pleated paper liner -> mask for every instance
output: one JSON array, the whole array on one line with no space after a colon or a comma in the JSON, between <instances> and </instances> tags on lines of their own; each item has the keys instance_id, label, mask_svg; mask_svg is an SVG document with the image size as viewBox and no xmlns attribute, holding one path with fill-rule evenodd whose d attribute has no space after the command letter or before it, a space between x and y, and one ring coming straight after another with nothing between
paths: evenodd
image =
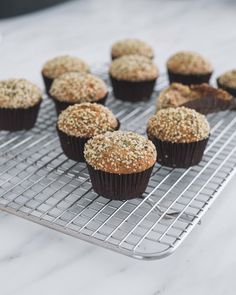
<instances>
[{"instance_id":1,"label":"pleated paper liner","mask_svg":"<svg viewBox=\"0 0 236 295\"><path fill-rule=\"evenodd\" d=\"M92 166L87 163L87 165L92 185L93 188L96 193L106 198L114 200L127 200L139 197L144 193L146 189L154 166L153 166L148 169L141 172L129 174L118 174L106 172L99 170L95 170Z\"/></svg>"},{"instance_id":2,"label":"pleated paper liner","mask_svg":"<svg viewBox=\"0 0 236 295\"><path fill-rule=\"evenodd\" d=\"M118 58L120 57L114 56L111 54L111 59L112 61Z\"/></svg>"},{"instance_id":3,"label":"pleated paper liner","mask_svg":"<svg viewBox=\"0 0 236 295\"><path fill-rule=\"evenodd\" d=\"M90 138L86 137L77 137L68 135L62 131L57 128L57 130L60 141L61 147L64 153L68 158L78 162L85 162L84 155L83 150L84 152L84 146L86 143Z\"/></svg>"},{"instance_id":4,"label":"pleated paper liner","mask_svg":"<svg viewBox=\"0 0 236 295\"><path fill-rule=\"evenodd\" d=\"M176 82L181 83L185 85L200 84L205 83L209 83L212 73L202 74L185 74L173 73L172 71L168 70L168 75L170 84Z\"/></svg>"},{"instance_id":5,"label":"pleated paper liner","mask_svg":"<svg viewBox=\"0 0 236 295\"><path fill-rule=\"evenodd\" d=\"M85 162L84 153L84 147L86 143L91 137L80 137L72 136L67 134L62 131L57 127L57 130L60 141L61 147L64 153L68 158L78 162ZM115 131L119 130L120 126L120 123L118 119L117 120L118 123L116 128Z\"/></svg>"},{"instance_id":6,"label":"pleated paper liner","mask_svg":"<svg viewBox=\"0 0 236 295\"><path fill-rule=\"evenodd\" d=\"M231 94L235 99L236 97L236 88L228 87L220 83L219 79L218 77L217 82L218 87L226 91Z\"/></svg>"},{"instance_id":7,"label":"pleated paper liner","mask_svg":"<svg viewBox=\"0 0 236 295\"><path fill-rule=\"evenodd\" d=\"M189 143L174 143L166 141L162 141L156 138L151 139L156 147L157 153L157 162L164 166L175 168L188 168L191 166L197 165L202 160L203 154L207 144L209 137L208 138L200 141Z\"/></svg>"},{"instance_id":8,"label":"pleated paper liner","mask_svg":"<svg viewBox=\"0 0 236 295\"><path fill-rule=\"evenodd\" d=\"M28 130L34 127L38 114L41 102L41 100L38 104L28 108L19 108L15 109L5 108L0 108L0 130L13 131Z\"/></svg>"},{"instance_id":9,"label":"pleated paper liner","mask_svg":"<svg viewBox=\"0 0 236 295\"><path fill-rule=\"evenodd\" d=\"M47 77L43 75L43 74L42 72L42 76L44 83L46 92L49 97L50 97L50 95L49 91L51 87L52 83L54 79L50 78Z\"/></svg>"},{"instance_id":10,"label":"pleated paper liner","mask_svg":"<svg viewBox=\"0 0 236 295\"><path fill-rule=\"evenodd\" d=\"M65 102L60 101L53 97L51 97L53 100L55 104L57 115L58 115L65 109L69 106L76 104L79 104L79 102L75 103L71 103ZM104 97L96 101L88 101L91 103L96 103L100 104L105 105L107 97L108 97L108 92Z\"/></svg>"},{"instance_id":11,"label":"pleated paper liner","mask_svg":"<svg viewBox=\"0 0 236 295\"><path fill-rule=\"evenodd\" d=\"M140 101L144 101L148 100L151 96L156 82L156 79L147 81L132 81L120 80L113 78L110 74L110 78L113 89L113 93L116 98L125 101L135 102Z\"/></svg>"},{"instance_id":12,"label":"pleated paper liner","mask_svg":"<svg viewBox=\"0 0 236 295\"><path fill-rule=\"evenodd\" d=\"M189 108L194 109L200 113L205 114L207 114L222 111L234 109L236 106L236 102L234 98L233 98L230 100L226 100L217 98L213 96L209 96L204 98L190 101L181 105Z\"/></svg>"}]
</instances>

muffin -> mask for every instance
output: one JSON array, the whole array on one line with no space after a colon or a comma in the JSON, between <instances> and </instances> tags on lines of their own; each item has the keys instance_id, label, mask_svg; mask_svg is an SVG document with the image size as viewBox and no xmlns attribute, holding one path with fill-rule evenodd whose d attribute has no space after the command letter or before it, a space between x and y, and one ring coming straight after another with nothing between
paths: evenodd
<instances>
[{"instance_id":1,"label":"muffin","mask_svg":"<svg viewBox=\"0 0 236 295\"><path fill-rule=\"evenodd\" d=\"M86 62L85 62L81 59L77 57L66 55L62 56L59 56L52 59L46 62L43 67L42 71L42 75L47 93L49 94L49 91L52 83L54 79L65 73L72 72L89 73L90 69Z\"/></svg>"},{"instance_id":2,"label":"muffin","mask_svg":"<svg viewBox=\"0 0 236 295\"><path fill-rule=\"evenodd\" d=\"M113 131L119 129L119 122L111 111L107 108L101 105L94 103L81 103L70 106L59 114L57 125L57 129L62 149L67 157L73 160L83 162L84 158L83 152L85 143L91 138L96 135L104 133L108 131Z\"/></svg>"},{"instance_id":3,"label":"muffin","mask_svg":"<svg viewBox=\"0 0 236 295\"><path fill-rule=\"evenodd\" d=\"M50 91L50 94L53 99L55 103L57 112L58 114L63 110L70 105L86 102L96 102L104 105L108 94L108 90L103 80L93 75L89 74L83 74L75 72L70 73L66 73L55 79L52 84Z\"/></svg>"},{"instance_id":4,"label":"muffin","mask_svg":"<svg viewBox=\"0 0 236 295\"><path fill-rule=\"evenodd\" d=\"M156 147L158 156L158 163L165 166L176 168L187 168L191 166L196 165L201 161L210 133L210 128L207 120L205 116L191 109L184 107L179 107L177 108L173 108L163 109L159 111L148 120L147 130L148 138L153 142Z\"/></svg>"},{"instance_id":5,"label":"muffin","mask_svg":"<svg viewBox=\"0 0 236 295\"><path fill-rule=\"evenodd\" d=\"M85 146L84 154L94 191L99 194L107 198L117 200L125 200L141 196L144 192L146 188L154 165L157 157L155 147L147 138L132 132L124 131L115 131L96 136L88 141Z\"/></svg>"},{"instance_id":6,"label":"muffin","mask_svg":"<svg viewBox=\"0 0 236 295\"><path fill-rule=\"evenodd\" d=\"M227 72L226 72L217 78L217 81L218 87L223 89L227 91L232 95L235 97L236 97L236 70L232 70Z\"/></svg>"},{"instance_id":7,"label":"muffin","mask_svg":"<svg viewBox=\"0 0 236 295\"><path fill-rule=\"evenodd\" d=\"M127 55L139 55L144 56L151 59L154 57L154 52L152 48L146 43L140 40L134 39L123 39L125 40L120 40L114 43L111 50L111 54L112 60L113 60L122 56Z\"/></svg>"},{"instance_id":8,"label":"muffin","mask_svg":"<svg viewBox=\"0 0 236 295\"><path fill-rule=\"evenodd\" d=\"M42 93L38 87L30 82L24 79L9 79L0 81L0 130L16 131L21 130L26 130L31 129L34 125L36 121L41 101L42 101Z\"/></svg>"},{"instance_id":9,"label":"muffin","mask_svg":"<svg viewBox=\"0 0 236 295\"><path fill-rule=\"evenodd\" d=\"M204 114L231 109L234 105L234 100L232 96L227 92L221 89L215 88L206 83L201 84L197 85L193 85L189 86L178 83L172 83L170 86L161 92L157 100L157 108L158 110L163 108L184 106L189 108L194 109L199 112Z\"/></svg>"},{"instance_id":10,"label":"muffin","mask_svg":"<svg viewBox=\"0 0 236 295\"><path fill-rule=\"evenodd\" d=\"M135 55L128 55L116 59L112 62L110 66L109 73L113 89L114 96L119 99L132 102L149 99L153 91L155 84L157 78L159 74L157 66L148 58L143 56Z\"/></svg>"},{"instance_id":11,"label":"muffin","mask_svg":"<svg viewBox=\"0 0 236 295\"><path fill-rule=\"evenodd\" d=\"M195 84L208 83L212 74L213 68L210 62L206 59L197 53L188 51L182 51L175 54L168 59L167 63L167 67L169 79L170 83L177 82L187 85Z\"/></svg>"}]
</instances>

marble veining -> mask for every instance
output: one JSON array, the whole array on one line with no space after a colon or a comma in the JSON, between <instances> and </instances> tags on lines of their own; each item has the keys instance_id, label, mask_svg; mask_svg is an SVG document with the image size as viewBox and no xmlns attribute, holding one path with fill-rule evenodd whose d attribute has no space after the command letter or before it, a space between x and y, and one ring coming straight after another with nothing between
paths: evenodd
<instances>
[{"instance_id":1,"label":"marble veining","mask_svg":"<svg viewBox=\"0 0 236 295\"><path fill-rule=\"evenodd\" d=\"M61 234L4 213L0 213L0 295L52 294L89 295L93 294L166 295L202 294L229 295L235 294L236 283L234 274L236 261L235 251L236 245L235 222L235 184L236 178L234 177L198 227L172 256L158 261L148 262L136 261ZM156 52L155 60L161 71L165 70L165 60L173 53L181 49L189 49L198 51L210 59L216 68L214 77L225 70L236 67L236 16L236 1L207 1L167 0L126 0L77 0L46 10L25 16L0 21L0 78L15 77L25 77L43 87L40 71L44 61L58 54L70 53L78 55L92 64L108 62L110 45L118 39L126 37L138 37L152 44Z\"/></svg>"}]
</instances>

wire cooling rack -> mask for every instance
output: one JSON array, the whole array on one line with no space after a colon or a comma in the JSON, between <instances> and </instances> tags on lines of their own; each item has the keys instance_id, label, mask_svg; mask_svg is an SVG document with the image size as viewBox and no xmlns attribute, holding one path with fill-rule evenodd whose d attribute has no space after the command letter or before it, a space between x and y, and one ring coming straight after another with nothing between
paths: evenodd
<instances>
[{"instance_id":1,"label":"wire cooling rack","mask_svg":"<svg viewBox=\"0 0 236 295\"><path fill-rule=\"evenodd\" d=\"M0 131L0 209L72 236L135 258L146 259L156 259L164 257L170 254L180 245L210 206L235 170L236 160L236 117L234 112L222 112L208 116L212 128L211 135L203 160L199 165L188 169L170 169L156 164L147 189L142 198L138 198L127 201L114 201L108 200L96 194L91 188L91 184L85 164L80 164L66 158L61 150L55 129L56 115L52 101L47 97L43 102L36 126L31 131L10 133ZM111 95L108 100L107 106L112 109L122 124L122 129L132 130L144 134L148 118L155 112L155 101L158 91L167 85L166 76L162 75L159 80L151 101L132 104L115 100ZM106 76L100 69L95 72L107 80Z\"/></svg>"}]
</instances>

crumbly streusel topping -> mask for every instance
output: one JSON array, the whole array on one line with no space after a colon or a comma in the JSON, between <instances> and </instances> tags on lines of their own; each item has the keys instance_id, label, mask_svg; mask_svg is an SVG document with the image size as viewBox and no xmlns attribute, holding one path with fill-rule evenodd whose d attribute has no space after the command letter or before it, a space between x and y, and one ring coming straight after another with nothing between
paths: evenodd
<instances>
[{"instance_id":1,"label":"crumbly streusel topping","mask_svg":"<svg viewBox=\"0 0 236 295\"><path fill-rule=\"evenodd\" d=\"M219 82L224 86L232 88L236 88L236 69L234 70L228 71L223 74L219 77Z\"/></svg>"},{"instance_id":2,"label":"crumbly streusel topping","mask_svg":"<svg viewBox=\"0 0 236 295\"><path fill-rule=\"evenodd\" d=\"M60 113L58 120L58 128L65 133L71 136L82 137L90 137L107 132L108 131L113 131L117 128L118 124L117 120L113 113L106 107L95 103L83 103L77 104L69 107Z\"/></svg>"},{"instance_id":3,"label":"crumbly streusel topping","mask_svg":"<svg viewBox=\"0 0 236 295\"><path fill-rule=\"evenodd\" d=\"M231 101L233 98L229 93L221 89L213 87L206 83L201 84L197 85L193 85L189 86L178 83L172 83L169 87L163 90L160 94L157 100L157 109L172 107L177 107L182 105L190 101L198 99L213 98L227 101Z\"/></svg>"},{"instance_id":4,"label":"crumbly streusel topping","mask_svg":"<svg viewBox=\"0 0 236 295\"><path fill-rule=\"evenodd\" d=\"M42 71L43 75L49 78L54 79L63 74L69 72L74 72L89 73L90 71L88 64L81 59L80 58L67 55L63 56L59 56L52 59L46 62L43 67Z\"/></svg>"},{"instance_id":5,"label":"crumbly streusel topping","mask_svg":"<svg viewBox=\"0 0 236 295\"><path fill-rule=\"evenodd\" d=\"M140 40L134 39L126 39L118 41L117 42L113 44L111 52L112 53L112 57L115 58L120 57L124 55L135 55L133 54L145 56L149 58L153 58L154 57L154 53L152 48L147 43Z\"/></svg>"},{"instance_id":6,"label":"crumbly streusel topping","mask_svg":"<svg viewBox=\"0 0 236 295\"><path fill-rule=\"evenodd\" d=\"M102 98L106 95L108 91L104 81L97 77L90 74L83 74L75 72L70 73L66 73L60 76L53 81L50 91L50 95L56 99L60 101L75 103L88 102L97 101Z\"/></svg>"},{"instance_id":7,"label":"crumbly streusel topping","mask_svg":"<svg viewBox=\"0 0 236 295\"><path fill-rule=\"evenodd\" d=\"M37 86L30 82L24 79L7 79L9 80L4 80L0 81L0 108L28 108L37 104L42 98L42 92Z\"/></svg>"},{"instance_id":8,"label":"crumbly streusel topping","mask_svg":"<svg viewBox=\"0 0 236 295\"><path fill-rule=\"evenodd\" d=\"M112 173L124 174L128 174L143 171L153 166L156 161L156 150L154 146L151 141L144 137L135 133L127 131L116 131L114 132L108 132L102 135L96 136L89 140L85 146L84 154L86 160L94 169Z\"/></svg>"},{"instance_id":9,"label":"crumbly streusel topping","mask_svg":"<svg viewBox=\"0 0 236 295\"><path fill-rule=\"evenodd\" d=\"M126 55L128 56L123 56L114 60L111 64L110 67L109 72L111 76L119 80L137 81L152 80L153 80L157 78L159 73L158 70L157 66L148 58L143 56L137 55Z\"/></svg>"},{"instance_id":10,"label":"crumbly streusel topping","mask_svg":"<svg viewBox=\"0 0 236 295\"><path fill-rule=\"evenodd\" d=\"M147 127L147 131L149 138L157 138L163 141L167 141L179 143L186 143L199 141L205 139L209 136L210 128L207 120L205 116L191 109L183 107L179 107L177 108L173 108L163 109L159 111L149 119Z\"/></svg>"},{"instance_id":11,"label":"crumbly streusel topping","mask_svg":"<svg viewBox=\"0 0 236 295\"><path fill-rule=\"evenodd\" d=\"M187 51L182 51L175 54L168 59L167 64L167 68L173 72L175 73L184 74L205 74L210 73L214 70L210 62L199 54L195 52Z\"/></svg>"}]
</instances>

